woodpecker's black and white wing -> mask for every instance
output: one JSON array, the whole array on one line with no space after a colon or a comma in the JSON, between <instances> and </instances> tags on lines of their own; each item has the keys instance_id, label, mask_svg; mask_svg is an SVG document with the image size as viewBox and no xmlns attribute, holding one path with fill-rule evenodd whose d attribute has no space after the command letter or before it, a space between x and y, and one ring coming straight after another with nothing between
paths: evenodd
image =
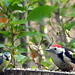
<instances>
[{"instance_id":1,"label":"woodpecker's black and white wing","mask_svg":"<svg viewBox=\"0 0 75 75\"><path fill-rule=\"evenodd\" d=\"M69 52L73 53L75 52L71 49L66 47L61 47L65 49L65 51L69 51Z\"/></svg>"},{"instance_id":2,"label":"woodpecker's black and white wing","mask_svg":"<svg viewBox=\"0 0 75 75\"><path fill-rule=\"evenodd\" d=\"M71 62L75 64L75 58L72 57L72 55L74 52L74 51L68 48L63 47L65 48L65 53L66 57L70 59Z\"/></svg>"}]
</instances>

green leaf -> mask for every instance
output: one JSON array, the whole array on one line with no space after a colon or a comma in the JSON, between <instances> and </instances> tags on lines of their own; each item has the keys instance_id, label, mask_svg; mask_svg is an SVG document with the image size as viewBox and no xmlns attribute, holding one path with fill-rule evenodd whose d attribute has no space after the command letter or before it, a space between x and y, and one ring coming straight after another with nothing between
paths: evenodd
<instances>
[{"instance_id":1,"label":"green leaf","mask_svg":"<svg viewBox=\"0 0 75 75\"><path fill-rule=\"evenodd\" d=\"M7 46L12 46L12 44L8 43L3 44Z\"/></svg>"},{"instance_id":2,"label":"green leaf","mask_svg":"<svg viewBox=\"0 0 75 75\"><path fill-rule=\"evenodd\" d=\"M13 68L12 64L10 64L9 63L8 68Z\"/></svg>"},{"instance_id":3,"label":"green leaf","mask_svg":"<svg viewBox=\"0 0 75 75\"><path fill-rule=\"evenodd\" d=\"M8 2L11 2L12 4L17 4L24 1L24 0L7 0ZM25 0L26 1L26 0Z\"/></svg>"},{"instance_id":4,"label":"green leaf","mask_svg":"<svg viewBox=\"0 0 75 75\"><path fill-rule=\"evenodd\" d=\"M2 15L1 14L0 18L4 18L6 16Z\"/></svg>"},{"instance_id":5,"label":"green leaf","mask_svg":"<svg viewBox=\"0 0 75 75\"><path fill-rule=\"evenodd\" d=\"M71 23L64 26L64 28L70 31L70 30L74 25L75 27L75 22L71 22Z\"/></svg>"},{"instance_id":6,"label":"green leaf","mask_svg":"<svg viewBox=\"0 0 75 75\"><path fill-rule=\"evenodd\" d=\"M67 7L63 8L61 8L61 15L64 16L65 16L67 11Z\"/></svg>"},{"instance_id":7,"label":"green leaf","mask_svg":"<svg viewBox=\"0 0 75 75\"><path fill-rule=\"evenodd\" d=\"M9 2L13 2L15 0L6 0Z\"/></svg>"},{"instance_id":8,"label":"green leaf","mask_svg":"<svg viewBox=\"0 0 75 75\"><path fill-rule=\"evenodd\" d=\"M50 18L51 16L51 11L52 13L55 8L47 5L42 6L38 7L33 10L28 14L27 19L29 21L38 21L42 20L42 19L47 17Z\"/></svg>"},{"instance_id":9,"label":"green leaf","mask_svg":"<svg viewBox=\"0 0 75 75\"><path fill-rule=\"evenodd\" d=\"M66 16L75 17L75 13L70 13L72 14L69 14Z\"/></svg>"},{"instance_id":10,"label":"green leaf","mask_svg":"<svg viewBox=\"0 0 75 75\"><path fill-rule=\"evenodd\" d=\"M53 0L51 1L58 2L58 0L57 0Z\"/></svg>"},{"instance_id":11,"label":"green leaf","mask_svg":"<svg viewBox=\"0 0 75 75\"><path fill-rule=\"evenodd\" d=\"M1 34L8 34L10 32L6 31L0 31Z\"/></svg>"},{"instance_id":12,"label":"green leaf","mask_svg":"<svg viewBox=\"0 0 75 75\"><path fill-rule=\"evenodd\" d=\"M29 27L31 26L26 27L23 25L18 25L14 26L13 24L13 28L16 30L27 29L32 29L32 27Z\"/></svg>"},{"instance_id":13,"label":"green leaf","mask_svg":"<svg viewBox=\"0 0 75 75\"><path fill-rule=\"evenodd\" d=\"M10 24L26 24L28 22L25 20L14 20L16 21L11 21Z\"/></svg>"},{"instance_id":14,"label":"green leaf","mask_svg":"<svg viewBox=\"0 0 75 75\"><path fill-rule=\"evenodd\" d=\"M42 59L41 64L42 64L47 67L48 67L52 64L48 61L43 61Z\"/></svg>"},{"instance_id":15,"label":"green leaf","mask_svg":"<svg viewBox=\"0 0 75 75\"><path fill-rule=\"evenodd\" d=\"M53 63L52 58L47 59L52 63Z\"/></svg>"},{"instance_id":16,"label":"green leaf","mask_svg":"<svg viewBox=\"0 0 75 75\"><path fill-rule=\"evenodd\" d=\"M15 5L10 4L9 7L9 9L13 11L16 10L25 11L25 9L21 3L17 4L13 4Z\"/></svg>"},{"instance_id":17,"label":"green leaf","mask_svg":"<svg viewBox=\"0 0 75 75\"><path fill-rule=\"evenodd\" d=\"M0 43L0 48L5 47L5 45Z\"/></svg>"},{"instance_id":18,"label":"green leaf","mask_svg":"<svg viewBox=\"0 0 75 75\"><path fill-rule=\"evenodd\" d=\"M32 3L40 1L38 0L31 0Z\"/></svg>"},{"instance_id":19,"label":"green leaf","mask_svg":"<svg viewBox=\"0 0 75 75\"><path fill-rule=\"evenodd\" d=\"M27 49L20 47L19 49L18 47L18 52L23 53L27 53Z\"/></svg>"},{"instance_id":20,"label":"green leaf","mask_svg":"<svg viewBox=\"0 0 75 75\"><path fill-rule=\"evenodd\" d=\"M67 0L61 0L61 2L65 2L66 4Z\"/></svg>"},{"instance_id":21,"label":"green leaf","mask_svg":"<svg viewBox=\"0 0 75 75\"><path fill-rule=\"evenodd\" d=\"M36 66L32 66L33 69L36 69Z\"/></svg>"},{"instance_id":22,"label":"green leaf","mask_svg":"<svg viewBox=\"0 0 75 75\"><path fill-rule=\"evenodd\" d=\"M26 60L27 62L27 57L23 55L19 54L15 55L15 57L16 61L20 63L21 64L25 63Z\"/></svg>"},{"instance_id":23,"label":"green leaf","mask_svg":"<svg viewBox=\"0 0 75 75\"><path fill-rule=\"evenodd\" d=\"M75 48L75 39L72 39L69 44L70 46L74 46Z\"/></svg>"},{"instance_id":24,"label":"green leaf","mask_svg":"<svg viewBox=\"0 0 75 75\"><path fill-rule=\"evenodd\" d=\"M7 7L11 4L6 0L4 0L5 3Z\"/></svg>"},{"instance_id":25,"label":"green leaf","mask_svg":"<svg viewBox=\"0 0 75 75\"><path fill-rule=\"evenodd\" d=\"M75 58L75 53L74 54L73 52L72 57Z\"/></svg>"},{"instance_id":26,"label":"green leaf","mask_svg":"<svg viewBox=\"0 0 75 75\"><path fill-rule=\"evenodd\" d=\"M0 29L2 29L5 24L4 23L0 23Z\"/></svg>"},{"instance_id":27,"label":"green leaf","mask_svg":"<svg viewBox=\"0 0 75 75\"><path fill-rule=\"evenodd\" d=\"M41 36L47 36L37 31L30 31L28 32L24 31L24 32L19 34L18 37L19 38L23 37L24 36L32 36L36 35Z\"/></svg>"}]
</instances>

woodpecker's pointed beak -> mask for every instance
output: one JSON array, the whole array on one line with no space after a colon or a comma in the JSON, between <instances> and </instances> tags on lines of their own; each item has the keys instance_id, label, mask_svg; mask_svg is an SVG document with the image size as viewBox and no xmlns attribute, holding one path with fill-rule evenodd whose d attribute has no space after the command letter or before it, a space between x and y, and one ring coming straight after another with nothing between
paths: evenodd
<instances>
[{"instance_id":1,"label":"woodpecker's pointed beak","mask_svg":"<svg viewBox=\"0 0 75 75\"><path fill-rule=\"evenodd\" d=\"M52 49L46 49L46 51L53 53L57 53Z\"/></svg>"},{"instance_id":2,"label":"woodpecker's pointed beak","mask_svg":"<svg viewBox=\"0 0 75 75\"><path fill-rule=\"evenodd\" d=\"M46 49L46 51L50 51L50 49Z\"/></svg>"}]
</instances>

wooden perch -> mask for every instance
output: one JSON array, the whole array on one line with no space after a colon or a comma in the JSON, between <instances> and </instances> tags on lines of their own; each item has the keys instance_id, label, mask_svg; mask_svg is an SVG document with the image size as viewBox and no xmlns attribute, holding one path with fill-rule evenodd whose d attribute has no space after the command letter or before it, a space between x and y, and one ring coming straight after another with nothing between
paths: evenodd
<instances>
[{"instance_id":1,"label":"wooden perch","mask_svg":"<svg viewBox=\"0 0 75 75\"><path fill-rule=\"evenodd\" d=\"M28 68L30 69L26 68L28 69L21 69L15 68L17 69L10 69L5 71L4 74L5 75L75 75L75 72L64 72L54 71L42 70L34 69ZM0 74L0 75L4 75L2 74Z\"/></svg>"}]
</instances>

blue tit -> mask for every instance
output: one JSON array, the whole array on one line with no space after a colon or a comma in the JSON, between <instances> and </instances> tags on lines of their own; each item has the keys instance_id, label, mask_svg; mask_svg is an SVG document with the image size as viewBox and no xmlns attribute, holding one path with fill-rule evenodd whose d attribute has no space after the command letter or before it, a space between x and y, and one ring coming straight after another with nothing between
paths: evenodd
<instances>
[{"instance_id":1,"label":"blue tit","mask_svg":"<svg viewBox=\"0 0 75 75\"><path fill-rule=\"evenodd\" d=\"M0 72L4 72L4 71L7 67L9 64L11 60L11 54L9 52L5 52L2 56L2 58L0 60Z\"/></svg>"}]
</instances>

